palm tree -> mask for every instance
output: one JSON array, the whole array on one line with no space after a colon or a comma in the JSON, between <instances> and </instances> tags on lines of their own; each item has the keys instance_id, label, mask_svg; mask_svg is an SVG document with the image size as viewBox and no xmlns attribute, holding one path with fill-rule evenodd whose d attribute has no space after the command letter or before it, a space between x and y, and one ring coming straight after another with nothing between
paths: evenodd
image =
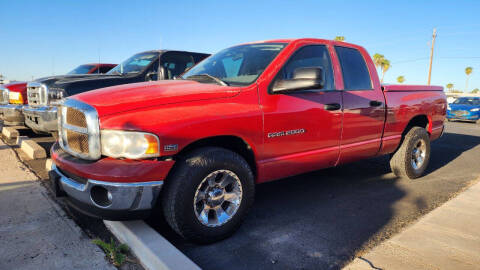
<instances>
[{"instance_id":1,"label":"palm tree","mask_svg":"<svg viewBox=\"0 0 480 270\"><path fill-rule=\"evenodd\" d=\"M400 83L406 82L405 81L405 80L404 76L398 76L397 78L397 82Z\"/></svg>"},{"instance_id":2,"label":"palm tree","mask_svg":"<svg viewBox=\"0 0 480 270\"><path fill-rule=\"evenodd\" d=\"M449 82L446 86L449 91L452 92L454 85L455 84L450 83Z\"/></svg>"},{"instance_id":3,"label":"palm tree","mask_svg":"<svg viewBox=\"0 0 480 270\"><path fill-rule=\"evenodd\" d=\"M480 92L480 89L476 88L470 92L473 94L476 94Z\"/></svg>"},{"instance_id":4,"label":"palm tree","mask_svg":"<svg viewBox=\"0 0 480 270\"><path fill-rule=\"evenodd\" d=\"M391 66L390 63L390 61L386 59L382 59L384 60L382 61L380 66L382 71L382 74L381 83L383 83L385 73L386 73Z\"/></svg>"},{"instance_id":5,"label":"palm tree","mask_svg":"<svg viewBox=\"0 0 480 270\"><path fill-rule=\"evenodd\" d=\"M373 56L373 60L374 64L377 69L381 66L381 64L384 59L384 55L377 53L376 52Z\"/></svg>"},{"instance_id":6,"label":"palm tree","mask_svg":"<svg viewBox=\"0 0 480 270\"><path fill-rule=\"evenodd\" d=\"M467 92L468 88L468 84L469 78L472 72L473 72L473 68L471 67L467 67L465 70L465 72L467 76L466 81L466 85L465 92Z\"/></svg>"},{"instance_id":7,"label":"palm tree","mask_svg":"<svg viewBox=\"0 0 480 270\"><path fill-rule=\"evenodd\" d=\"M343 36L337 36L333 39L336 41L341 41L341 42L345 41L345 37Z\"/></svg>"}]
</instances>

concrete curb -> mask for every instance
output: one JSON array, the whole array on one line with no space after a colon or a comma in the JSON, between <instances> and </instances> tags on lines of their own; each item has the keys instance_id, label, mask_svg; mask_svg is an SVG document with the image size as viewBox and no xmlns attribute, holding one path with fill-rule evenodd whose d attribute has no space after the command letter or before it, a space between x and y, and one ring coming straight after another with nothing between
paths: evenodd
<instances>
[{"instance_id":1,"label":"concrete curb","mask_svg":"<svg viewBox=\"0 0 480 270\"><path fill-rule=\"evenodd\" d=\"M44 148L43 148L34 141L30 140L26 139L28 140L22 140L21 143L20 149L31 159L37 159L46 158L46 152Z\"/></svg>"},{"instance_id":2,"label":"concrete curb","mask_svg":"<svg viewBox=\"0 0 480 270\"><path fill-rule=\"evenodd\" d=\"M199 270L200 268L164 238L144 222L142 221L128 221L124 222L108 221L104 221L105 224L110 231L117 237L119 241L128 245L131 250L139 260L143 267L148 270L160 269L165 270Z\"/></svg>"},{"instance_id":3,"label":"concrete curb","mask_svg":"<svg viewBox=\"0 0 480 270\"><path fill-rule=\"evenodd\" d=\"M2 135L3 135L8 139L14 139L18 137L19 135L19 134L18 130L12 127L3 127L2 130Z\"/></svg>"}]
</instances>

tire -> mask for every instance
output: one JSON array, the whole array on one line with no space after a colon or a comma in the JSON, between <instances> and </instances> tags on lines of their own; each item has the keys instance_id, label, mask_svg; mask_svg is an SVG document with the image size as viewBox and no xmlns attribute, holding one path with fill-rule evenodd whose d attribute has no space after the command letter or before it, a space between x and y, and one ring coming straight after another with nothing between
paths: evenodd
<instances>
[{"instance_id":1,"label":"tire","mask_svg":"<svg viewBox=\"0 0 480 270\"><path fill-rule=\"evenodd\" d=\"M429 162L430 156L430 141L428 133L424 128L418 127L412 127L404 137L400 146L397 150L391 157L390 162L390 166L394 174L399 177L404 178L414 179L422 176ZM423 162L419 163L421 157ZM415 151L419 149L422 151Z\"/></svg>"},{"instance_id":2,"label":"tire","mask_svg":"<svg viewBox=\"0 0 480 270\"><path fill-rule=\"evenodd\" d=\"M239 228L253 204L255 190L254 177L251 169L246 161L238 154L226 149L215 147L204 147L193 151L183 158L180 158L172 172L168 177L161 195L161 206L167 223L181 236L190 241L203 244L215 242L227 238ZM227 193L234 194L239 198L239 204L235 204L225 200ZM221 218L217 218L217 211L209 207L218 207L218 203L223 210ZM224 182L232 182L221 191L217 191L222 188L216 186ZM230 218L220 221L228 211L231 215ZM201 200L201 194L205 194L205 199ZM202 216L203 210L208 214ZM200 202L194 204L195 199Z\"/></svg>"}]
</instances>

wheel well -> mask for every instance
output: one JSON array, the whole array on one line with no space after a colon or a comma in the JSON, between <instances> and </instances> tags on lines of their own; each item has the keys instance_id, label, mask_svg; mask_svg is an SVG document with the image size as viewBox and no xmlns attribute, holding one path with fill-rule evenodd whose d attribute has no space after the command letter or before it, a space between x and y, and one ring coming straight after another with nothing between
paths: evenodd
<instances>
[{"instance_id":1,"label":"wheel well","mask_svg":"<svg viewBox=\"0 0 480 270\"><path fill-rule=\"evenodd\" d=\"M421 127L426 129L428 133L429 129L430 121L426 115L417 115L410 120L403 132L402 136L404 136L409 132L411 128L416 127Z\"/></svg>"},{"instance_id":2,"label":"wheel well","mask_svg":"<svg viewBox=\"0 0 480 270\"><path fill-rule=\"evenodd\" d=\"M194 142L188 145L181 150L177 155L181 156L195 149L202 147L219 147L227 149L237 153L243 157L247 162L252 170L253 174L256 176L257 170L254 153L250 145L240 138L235 136L216 136L202 139Z\"/></svg>"}]
</instances>

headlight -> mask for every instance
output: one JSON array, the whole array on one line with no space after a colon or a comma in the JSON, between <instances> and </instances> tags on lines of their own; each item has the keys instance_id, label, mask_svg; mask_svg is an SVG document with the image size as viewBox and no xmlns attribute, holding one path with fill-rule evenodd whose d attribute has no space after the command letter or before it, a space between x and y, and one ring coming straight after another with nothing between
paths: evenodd
<instances>
[{"instance_id":1,"label":"headlight","mask_svg":"<svg viewBox=\"0 0 480 270\"><path fill-rule=\"evenodd\" d=\"M469 111L474 112L480 111L480 108L474 108Z\"/></svg>"},{"instance_id":2,"label":"headlight","mask_svg":"<svg viewBox=\"0 0 480 270\"><path fill-rule=\"evenodd\" d=\"M148 133L128 131L106 130L101 130L101 142L102 154L109 157L118 158L139 159L159 156L159 141L158 136Z\"/></svg>"},{"instance_id":3,"label":"headlight","mask_svg":"<svg viewBox=\"0 0 480 270\"><path fill-rule=\"evenodd\" d=\"M9 91L9 103L14 104L23 104L23 97L21 93L17 92L15 92Z\"/></svg>"},{"instance_id":4,"label":"headlight","mask_svg":"<svg viewBox=\"0 0 480 270\"><path fill-rule=\"evenodd\" d=\"M48 98L50 102L50 104L54 105L58 105L62 103L63 103L63 99L66 95L65 96L65 91L62 89L53 89L49 88L48 91Z\"/></svg>"}]
</instances>

